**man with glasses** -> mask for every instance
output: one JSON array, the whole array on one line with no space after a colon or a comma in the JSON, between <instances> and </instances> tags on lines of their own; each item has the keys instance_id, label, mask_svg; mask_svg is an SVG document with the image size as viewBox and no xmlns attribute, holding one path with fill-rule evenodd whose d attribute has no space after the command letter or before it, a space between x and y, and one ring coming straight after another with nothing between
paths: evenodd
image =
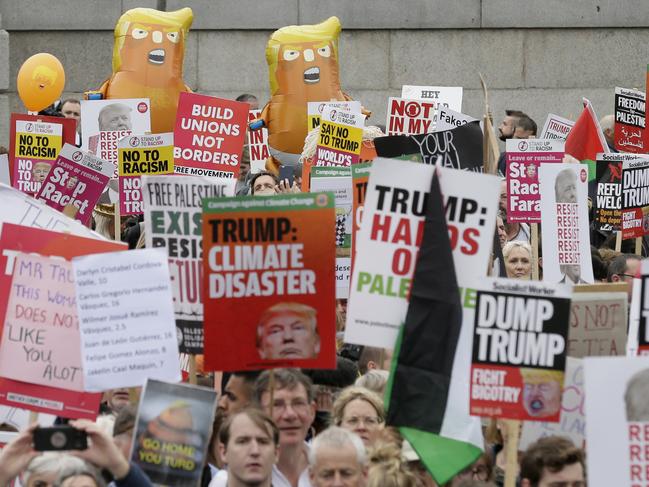
<instances>
[{"instance_id":1,"label":"man with glasses","mask_svg":"<svg viewBox=\"0 0 649 487\"><path fill-rule=\"evenodd\" d=\"M627 283L628 302L631 301L633 286L633 280L638 275L640 267L640 257L634 254L621 254L613 259L609 265L607 280L610 282L623 282Z\"/></svg>"},{"instance_id":2,"label":"man with glasses","mask_svg":"<svg viewBox=\"0 0 649 487\"><path fill-rule=\"evenodd\" d=\"M308 469L308 460L309 448L305 441L316 412L316 405L313 387L311 379L297 369L276 369L273 373L273 383L271 393L271 371L264 371L257 380L255 387L255 399L264 411L268 413L279 428L279 461L273 466L272 479L272 487L311 487Z\"/></svg>"}]
</instances>

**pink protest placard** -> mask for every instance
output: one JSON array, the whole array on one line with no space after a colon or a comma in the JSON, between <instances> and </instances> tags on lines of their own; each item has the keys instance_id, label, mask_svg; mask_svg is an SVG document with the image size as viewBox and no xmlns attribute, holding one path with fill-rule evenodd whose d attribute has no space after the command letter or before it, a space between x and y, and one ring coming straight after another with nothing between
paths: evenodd
<instances>
[{"instance_id":1,"label":"pink protest placard","mask_svg":"<svg viewBox=\"0 0 649 487\"><path fill-rule=\"evenodd\" d=\"M507 222L514 222L540 223L541 217L538 171L540 165L547 163L561 163L564 156L564 141L560 140L530 139L508 139L506 143L506 162L507 166L506 173L507 195Z\"/></svg>"},{"instance_id":2,"label":"pink protest placard","mask_svg":"<svg viewBox=\"0 0 649 487\"><path fill-rule=\"evenodd\" d=\"M189 175L224 177L238 177L243 148L245 141L248 115L250 104L193 93L182 92L179 96L177 115L174 133L174 151L175 173Z\"/></svg>"},{"instance_id":3,"label":"pink protest placard","mask_svg":"<svg viewBox=\"0 0 649 487\"><path fill-rule=\"evenodd\" d=\"M63 259L20 253L16 257L0 348L0 376L20 381L75 391L83 391L83 380L80 341L72 266L70 262Z\"/></svg>"},{"instance_id":4,"label":"pink protest placard","mask_svg":"<svg viewBox=\"0 0 649 487\"><path fill-rule=\"evenodd\" d=\"M91 218L93 209L113 173L113 166L110 162L103 160L72 145L65 144L37 194L36 198L44 202L49 206L58 210L70 217L87 224Z\"/></svg>"}]
</instances>

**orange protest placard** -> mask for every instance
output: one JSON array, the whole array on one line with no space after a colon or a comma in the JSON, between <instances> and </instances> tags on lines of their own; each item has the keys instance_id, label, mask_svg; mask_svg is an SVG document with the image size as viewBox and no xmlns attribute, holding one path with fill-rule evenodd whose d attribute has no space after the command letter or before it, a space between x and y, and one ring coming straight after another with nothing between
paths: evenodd
<instances>
[{"instance_id":1,"label":"orange protest placard","mask_svg":"<svg viewBox=\"0 0 649 487\"><path fill-rule=\"evenodd\" d=\"M326 192L258 197L207 199L203 201L203 231L204 349L206 370L249 370L278 367L335 368L335 210L333 193Z\"/></svg>"}]
</instances>

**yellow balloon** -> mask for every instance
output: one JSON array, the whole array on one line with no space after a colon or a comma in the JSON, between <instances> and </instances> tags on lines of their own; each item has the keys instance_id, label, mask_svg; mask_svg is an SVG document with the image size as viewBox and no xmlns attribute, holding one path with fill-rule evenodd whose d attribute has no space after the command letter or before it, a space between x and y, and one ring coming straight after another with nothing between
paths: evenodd
<instances>
[{"instance_id":1,"label":"yellow balloon","mask_svg":"<svg viewBox=\"0 0 649 487\"><path fill-rule=\"evenodd\" d=\"M39 111L49 106L61 96L65 83L65 75L63 67L59 60L54 56L48 53L39 53L32 56L25 61L18 72L17 81L17 87L18 93L26 108L30 111Z\"/></svg>"}]
</instances>

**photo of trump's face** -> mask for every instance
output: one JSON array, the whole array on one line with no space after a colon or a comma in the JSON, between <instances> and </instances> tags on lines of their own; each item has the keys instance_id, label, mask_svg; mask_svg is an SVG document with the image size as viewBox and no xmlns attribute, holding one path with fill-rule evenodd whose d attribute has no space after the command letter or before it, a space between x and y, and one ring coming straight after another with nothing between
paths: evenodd
<instances>
[{"instance_id":1,"label":"photo of trump's face","mask_svg":"<svg viewBox=\"0 0 649 487\"><path fill-rule=\"evenodd\" d=\"M532 417L541 418L555 415L560 411L561 405L562 380L563 374L559 372L530 369L521 369L521 374L523 378L523 405L526 412Z\"/></svg>"},{"instance_id":2,"label":"photo of trump's face","mask_svg":"<svg viewBox=\"0 0 649 487\"><path fill-rule=\"evenodd\" d=\"M264 311L260 318L257 329L257 348L259 355L262 359L312 359L318 356L320 349L320 340L317 328L316 309L300 303L283 302L274 305Z\"/></svg>"}]
</instances>

